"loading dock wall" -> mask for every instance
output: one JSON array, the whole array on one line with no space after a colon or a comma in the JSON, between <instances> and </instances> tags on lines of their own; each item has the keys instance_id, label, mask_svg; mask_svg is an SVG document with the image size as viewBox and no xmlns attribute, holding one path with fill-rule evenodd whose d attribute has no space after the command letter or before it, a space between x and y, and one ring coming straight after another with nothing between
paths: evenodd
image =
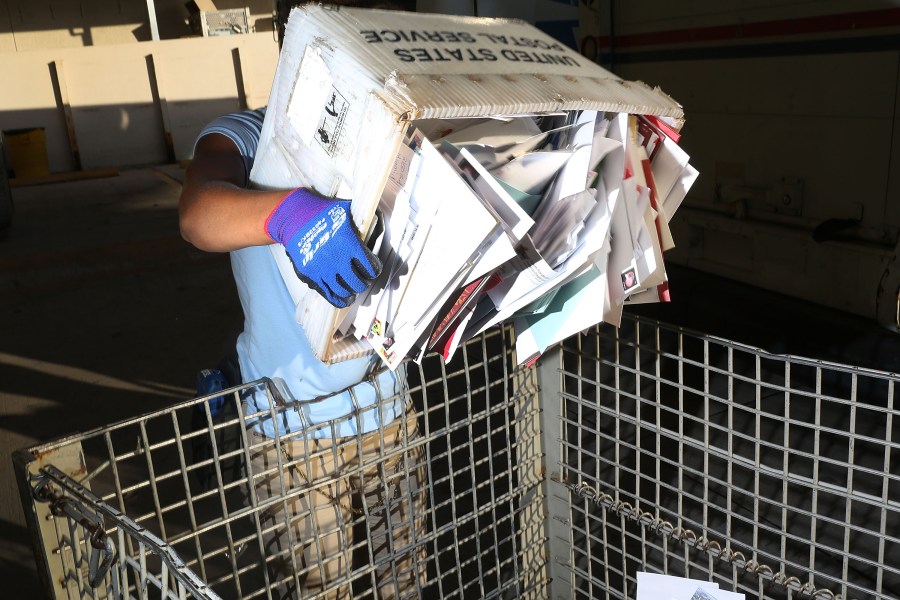
<instances>
[{"instance_id":1,"label":"loading dock wall","mask_svg":"<svg viewBox=\"0 0 900 600\"><path fill-rule=\"evenodd\" d=\"M0 96L0 130L44 127L50 172L163 163L190 158L194 137L209 120L225 112L266 105L279 50L270 32L244 35L28 51L4 54L0 66L0 81L11 82Z\"/></svg>"},{"instance_id":2,"label":"loading dock wall","mask_svg":"<svg viewBox=\"0 0 900 600\"><path fill-rule=\"evenodd\" d=\"M683 240L669 257L671 261L879 321L888 328L898 329L898 293L900 273L897 257L900 226L900 129L900 77L900 9L893 2L870 0L804 2L773 0L723 4L714 0L702 0L688 4L659 1L630 3L619 0L596 0L583 3L580 16L582 49L626 79L650 80L683 103L687 117L682 144L701 174L674 223L676 239Z\"/></svg>"}]
</instances>

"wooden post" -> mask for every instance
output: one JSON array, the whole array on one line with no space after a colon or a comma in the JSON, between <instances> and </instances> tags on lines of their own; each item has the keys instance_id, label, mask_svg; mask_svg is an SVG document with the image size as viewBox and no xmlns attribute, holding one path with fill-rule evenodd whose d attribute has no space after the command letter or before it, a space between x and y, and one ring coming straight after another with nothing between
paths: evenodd
<instances>
[{"instance_id":1,"label":"wooden post","mask_svg":"<svg viewBox=\"0 0 900 600\"><path fill-rule=\"evenodd\" d=\"M239 101L242 109L254 109L259 107L251 106L251 88L245 75L248 71L245 67L242 53L240 47L233 48L233 58L236 82L238 87L238 91Z\"/></svg>"},{"instance_id":2,"label":"wooden post","mask_svg":"<svg viewBox=\"0 0 900 600\"><path fill-rule=\"evenodd\" d=\"M69 98L63 64L61 60L54 60L51 65L56 82L59 95L59 99L63 112L66 124L67 135L71 154L75 169L80 171L82 167L78 142L74 124L71 106Z\"/></svg>"},{"instance_id":3,"label":"wooden post","mask_svg":"<svg viewBox=\"0 0 900 600\"><path fill-rule=\"evenodd\" d=\"M164 141L169 162L175 162L175 152L171 126L171 119L168 108L166 92L164 82L164 78L159 67L159 59L154 55L150 53L147 57L149 76L150 74L151 85L155 88L163 127Z\"/></svg>"},{"instance_id":4,"label":"wooden post","mask_svg":"<svg viewBox=\"0 0 900 600\"><path fill-rule=\"evenodd\" d=\"M147 10L151 35L151 40L156 41L160 40L156 12L154 0L146 0L147 4Z\"/></svg>"}]
</instances>

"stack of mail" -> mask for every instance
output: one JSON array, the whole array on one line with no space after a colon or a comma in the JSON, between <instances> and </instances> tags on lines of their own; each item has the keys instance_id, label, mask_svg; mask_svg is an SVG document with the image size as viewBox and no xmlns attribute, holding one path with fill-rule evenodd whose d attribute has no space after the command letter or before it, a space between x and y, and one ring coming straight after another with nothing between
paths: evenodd
<instances>
[{"instance_id":1,"label":"stack of mail","mask_svg":"<svg viewBox=\"0 0 900 600\"><path fill-rule=\"evenodd\" d=\"M652 573L638 572L637 577L637 589L636 600L745 600L745 594L721 590L717 583L695 579L691 579Z\"/></svg>"},{"instance_id":2,"label":"stack of mail","mask_svg":"<svg viewBox=\"0 0 900 600\"><path fill-rule=\"evenodd\" d=\"M384 267L373 287L346 313L338 332L368 341L389 367L394 368L407 356L419 361L429 350L439 352L449 361L460 344L499 322L514 321L518 362L533 360L549 347L567 337L603 321L618 325L625 303L669 300L663 253L674 246L668 223L698 174L677 144L680 135L661 118L581 109L549 114L413 122L396 159L378 208L380 230L370 240Z\"/></svg>"},{"instance_id":3,"label":"stack of mail","mask_svg":"<svg viewBox=\"0 0 900 600\"><path fill-rule=\"evenodd\" d=\"M618 126L619 145L604 162L625 161L624 132L630 127L628 114L649 116L634 119L634 132L650 158L656 179L666 160L667 185L675 189L689 170L677 150L677 135L666 135L664 125L679 131L685 117L681 105L662 90L639 81L626 81L524 21L330 6L311 2L291 10L250 178L253 188L283 190L303 186L329 197L349 199L354 224L369 242L380 239L379 253L388 265L375 291L353 310L334 307L299 280L281 245L271 244L271 252L295 307L295 316L317 358L330 364L372 354L374 345L384 357L418 356L432 347L451 357L453 348L490 320L520 324L519 350L522 357L534 355L564 331L574 331L588 316L578 313L557 323L564 294L596 295L597 277L606 278L605 263L591 253L597 246L619 257L617 234L607 243L606 211L614 222L623 173L585 184L578 171L595 171L597 158L617 141L593 129L612 126L612 115L626 113ZM655 288L648 272L629 294L610 294L610 305L588 315L615 321L624 301L648 300ZM543 289L530 290L525 279L516 277L515 264L529 266L536 277L546 268L555 274ZM656 195L670 217L669 197L658 188ZM576 187L581 192L571 204L567 199ZM413 230L399 224L412 218ZM652 291L639 298L642 287ZM417 129L423 141L413 141ZM667 157L654 155L665 148Z\"/></svg>"}]
</instances>

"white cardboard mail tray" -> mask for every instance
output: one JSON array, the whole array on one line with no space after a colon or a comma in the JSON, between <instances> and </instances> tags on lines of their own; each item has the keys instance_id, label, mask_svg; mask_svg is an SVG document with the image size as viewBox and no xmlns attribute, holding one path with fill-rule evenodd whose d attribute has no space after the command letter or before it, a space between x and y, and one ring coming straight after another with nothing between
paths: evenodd
<instances>
[{"instance_id":1,"label":"white cardboard mail tray","mask_svg":"<svg viewBox=\"0 0 900 600\"><path fill-rule=\"evenodd\" d=\"M530 114L587 109L661 116L680 127L683 116L681 105L661 91L640 82L622 80L524 21L306 5L294 9L289 18L251 179L258 188L277 189L306 186L326 195L352 198L353 219L362 233L372 228L379 199L407 128L418 121L425 120ZM324 362L337 362L372 352L371 346L354 338L335 337L342 313L298 281L281 247L272 248L297 307L296 320L303 327L316 354Z\"/></svg>"}]
</instances>

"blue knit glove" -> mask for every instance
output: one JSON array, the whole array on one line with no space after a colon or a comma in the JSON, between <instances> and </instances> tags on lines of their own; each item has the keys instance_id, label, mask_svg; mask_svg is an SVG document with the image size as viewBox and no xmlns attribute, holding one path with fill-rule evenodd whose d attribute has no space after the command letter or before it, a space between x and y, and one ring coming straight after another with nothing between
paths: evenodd
<instances>
[{"instance_id":1,"label":"blue knit glove","mask_svg":"<svg viewBox=\"0 0 900 600\"><path fill-rule=\"evenodd\" d=\"M266 232L273 240L283 244L299 278L336 307L343 308L351 304L358 293L363 292L380 273L381 265L377 257L363 244L353 223L350 211L350 201L325 198L305 188L298 188L287 195L268 217L265 226Z\"/></svg>"}]
</instances>

